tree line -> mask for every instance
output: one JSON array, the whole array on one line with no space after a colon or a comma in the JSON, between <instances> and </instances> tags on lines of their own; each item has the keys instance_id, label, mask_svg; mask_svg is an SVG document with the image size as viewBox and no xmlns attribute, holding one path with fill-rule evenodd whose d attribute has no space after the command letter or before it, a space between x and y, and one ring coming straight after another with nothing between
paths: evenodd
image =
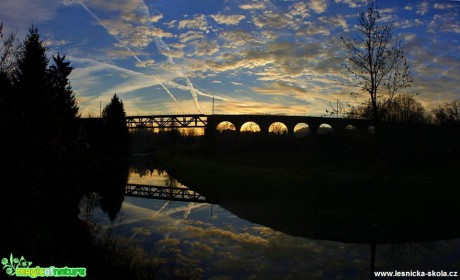
<instances>
[{"instance_id":1,"label":"tree line","mask_svg":"<svg viewBox=\"0 0 460 280\"><path fill-rule=\"evenodd\" d=\"M430 111L426 110L420 101L416 100L416 95L398 94L386 106L379 106L379 121L386 121L406 123L431 123L439 125L443 125L460 124L460 99L455 99L443 103ZM358 106L352 106L342 111L342 114L349 118L373 119L373 111L371 102L369 101ZM341 104L341 108L344 108L343 104ZM330 114L336 114L335 111Z\"/></svg>"},{"instance_id":2,"label":"tree line","mask_svg":"<svg viewBox=\"0 0 460 280\"><path fill-rule=\"evenodd\" d=\"M73 69L66 56L59 53L49 56L47 48L41 38L37 27L32 25L23 41L19 42L15 34L5 34L3 24L0 24L0 147L2 154L7 156L8 166L2 171L12 177L25 178L34 178L29 181L39 184L59 173L67 173L60 170L66 166L66 161L71 162L73 157L79 157L84 154L79 138L81 132L79 107L69 79ZM104 108L102 133L104 148L111 153L120 147L127 151L128 134L124 119L125 113L122 101L115 94L110 103Z\"/></svg>"}]
</instances>

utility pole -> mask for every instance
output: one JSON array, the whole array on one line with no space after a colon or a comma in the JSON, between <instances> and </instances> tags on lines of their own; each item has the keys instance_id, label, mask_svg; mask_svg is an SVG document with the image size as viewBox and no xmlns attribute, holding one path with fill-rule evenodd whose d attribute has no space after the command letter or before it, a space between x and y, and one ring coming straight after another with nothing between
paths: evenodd
<instances>
[{"instance_id":1,"label":"utility pole","mask_svg":"<svg viewBox=\"0 0 460 280\"><path fill-rule=\"evenodd\" d=\"M99 105L100 109L100 119L102 116L102 111L101 104L101 100L100 103L100 107Z\"/></svg>"},{"instance_id":2,"label":"utility pole","mask_svg":"<svg viewBox=\"0 0 460 280\"><path fill-rule=\"evenodd\" d=\"M214 107L215 101L214 100L214 96L212 96L212 115L214 115Z\"/></svg>"}]
</instances>

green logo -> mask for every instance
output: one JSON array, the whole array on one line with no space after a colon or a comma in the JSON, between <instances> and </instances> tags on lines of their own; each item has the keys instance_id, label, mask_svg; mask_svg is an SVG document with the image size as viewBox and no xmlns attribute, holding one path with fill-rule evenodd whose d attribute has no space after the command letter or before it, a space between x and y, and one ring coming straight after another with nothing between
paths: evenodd
<instances>
[{"instance_id":1,"label":"green logo","mask_svg":"<svg viewBox=\"0 0 460 280\"><path fill-rule=\"evenodd\" d=\"M5 271L7 275L11 276L22 277L28 277L32 278L41 277L86 277L86 268L72 268L66 267L60 268L52 266L43 268L38 266L31 268L32 262L26 261L24 257L19 258L14 258L11 253L9 258L2 258L1 262Z\"/></svg>"},{"instance_id":2,"label":"green logo","mask_svg":"<svg viewBox=\"0 0 460 280\"><path fill-rule=\"evenodd\" d=\"M3 258L1 262L3 266L3 270L7 269L6 270L6 273L11 276L17 275L16 274L17 267L18 268L29 268L32 263L25 260L25 258L21 256L21 259L15 258L14 259L12 254L10 254L10 256L9 261L7 258Z\"/></svg>"}]
</instances>

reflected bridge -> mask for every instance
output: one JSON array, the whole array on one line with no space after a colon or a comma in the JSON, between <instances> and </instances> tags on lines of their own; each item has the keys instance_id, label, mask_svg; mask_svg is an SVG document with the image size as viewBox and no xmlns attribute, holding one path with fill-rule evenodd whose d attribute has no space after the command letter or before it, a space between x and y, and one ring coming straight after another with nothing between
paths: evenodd
<instances>
[{"instance_id":1,"label":"reflected bridge","mask_svg":"<svg viewBox=\"0 0 460 280\"><path fill-rule=\"evenodd\" d=\"M159 186L151 185L133 184L127 183L125 189L125 196L166 200L174 201L193 202L206 203L210 203L215 204L216 202L211 200L196 192L190 189L181 187L175 187Z\"/></svg>"}]
</instances>

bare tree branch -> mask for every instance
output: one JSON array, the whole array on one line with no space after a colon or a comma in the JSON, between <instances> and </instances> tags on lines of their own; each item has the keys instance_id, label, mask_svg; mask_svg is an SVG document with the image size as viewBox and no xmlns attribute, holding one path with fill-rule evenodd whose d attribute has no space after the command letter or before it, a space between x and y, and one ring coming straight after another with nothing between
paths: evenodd
<instances>
[{"instance_id":1,"label":"bare tree branch","mask_svg":"<svg viewBox=\"0 0 460 280\"><path fill-rule=\"evenodd\" d=\"M17 49L15 45L16 37L14 33L11 33L6 36L4 35L3 30L3 23L0 22L0 72L4 72L9 73L11 70L14 64L15 52L16 54Z\"/></svg>"}]
</instances>

